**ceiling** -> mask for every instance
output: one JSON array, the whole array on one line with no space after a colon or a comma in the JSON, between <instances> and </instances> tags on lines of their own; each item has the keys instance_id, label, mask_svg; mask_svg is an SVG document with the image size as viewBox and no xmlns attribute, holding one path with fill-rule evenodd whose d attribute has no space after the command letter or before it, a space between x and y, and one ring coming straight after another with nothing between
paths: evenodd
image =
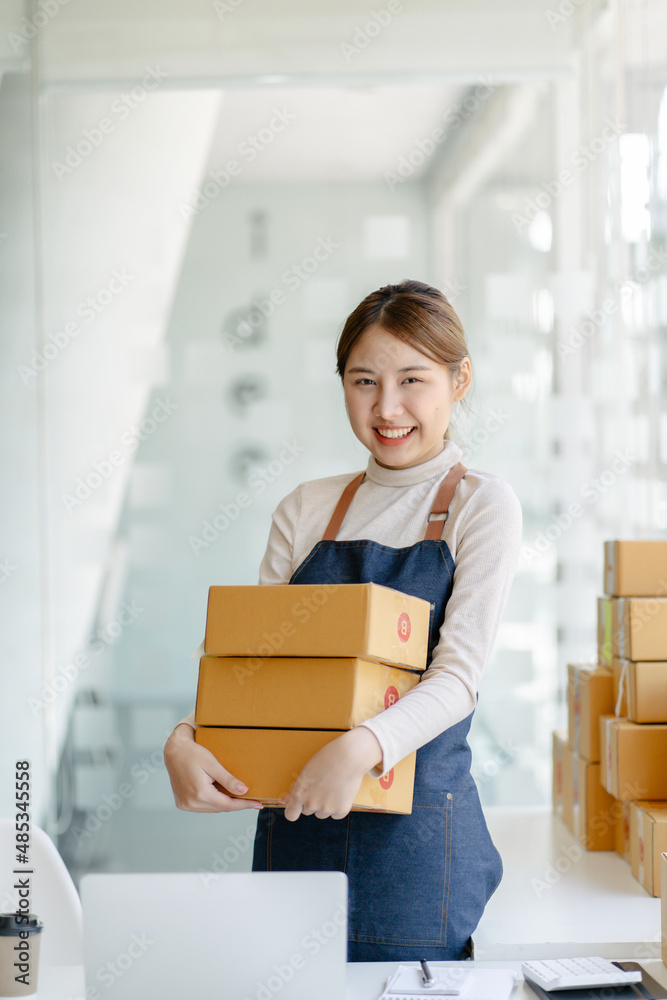
<instances>
[{"instance_id":1,"label":"ceiling","mask_svg":"<svg viewBox=\"0 0 667 1000\"><path fill-rule=\"evenodd\" d=\"M140 77L158 61L178 85L207 86L221 80L247 85L250 80L278 76L294 82L317 79L323 83L343 80L389 84L414 79L470 83L489 73L504 81L562 76L570 72L574 16L554 26L548 13L559 6L554 0L379 0L376 5L362 5L353 0L88 0L62 5L38 33L41 78L47 85L72 86ZM19 0L3 0L0 28L18 22L24 10ZM15 55L7 40L7 31L0 31L0 57ZM589 0L591 8L604 0Z\"/></svg>"},{"instance_id":2,"label":"ceiling","mask_svg":"<svg viewBox=\"0 0 667 1000\"><path fill-rule=\"evenodd\" d=\"M411 178L420 176L434 160L437 152L444 144L446 118L453 119L461 105L465 89L455 85L436 83L398 86L337 87L264 89L232 89L225 92L218 124L209 157L209 168L218 169L234 159L242 164L241 181L346 181L373 180L384 177L385 172L396 173L400 165L404 174L414 166ZM430 137L435 128L441 128L442 141L434 144ZM274 117L276 111L287 112L285 125ZM272 120L282 130L273 132L268 126ZM258 137L254 147L246 141L248 136Z\"/></svg>"}]
</instances>

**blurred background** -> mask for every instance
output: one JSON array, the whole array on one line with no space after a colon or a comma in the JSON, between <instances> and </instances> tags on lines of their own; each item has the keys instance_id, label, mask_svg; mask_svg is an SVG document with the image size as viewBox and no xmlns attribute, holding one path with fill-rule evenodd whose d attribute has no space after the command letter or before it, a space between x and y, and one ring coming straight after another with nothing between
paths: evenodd
<instances>
[{"instance_id":1,"label":"blurred background","mask_svg":"<svg viewBox=\"0 0 667 1000\"><path fill-rule=\"evenodd\" d=\"M335 342L347 313L373 288L411 276L435 284L451 298L467 330L476 383L469 411L453 430L467 464L509 480L524 506L524 544L515 583L482 688L472 734L475 776L485 805L546 804L550 794L550 731L565 721L566 662L596 661L596 597L602 590L603 539L667 537L667 411L664 400L667 312L667 6L657 0L380 0L374 5L343 0L4 0L0 9L0 436L4 487L0 496L1 718L0 802L3 816L13 814L13 764L20 758L33 762L33 819L52 835L75 878L85 871L249 870L255 814L191 815L175 810L162 756L164 738L193 705L209 584L256 584L274 508L300 481L364 469L368 455L349 430L335 368ZM241 491L253 499L243 510L234 501Z\"/></svg>"}]
</instances>

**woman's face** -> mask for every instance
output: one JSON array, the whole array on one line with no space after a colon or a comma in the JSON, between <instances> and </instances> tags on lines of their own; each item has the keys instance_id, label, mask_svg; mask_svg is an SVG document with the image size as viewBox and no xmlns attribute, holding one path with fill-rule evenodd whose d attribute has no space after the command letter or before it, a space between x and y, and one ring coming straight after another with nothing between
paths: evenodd
<instances>
[{"instance_id":1,"label":"woman's face","mask_svg":"<svg viewBox=\"0 0 667 1000\"><path fill-rule=\"evenodd\" d=\"M343 380L347 412L354 433L382 466L397 469L413 467L430 460L444 449L443 437L449 423L454 401L462 399L472 379L468 358L463 361L455 383L448 369L392 335L376 324L366 330L349 354Z\"/></svg>"}]
</instances>

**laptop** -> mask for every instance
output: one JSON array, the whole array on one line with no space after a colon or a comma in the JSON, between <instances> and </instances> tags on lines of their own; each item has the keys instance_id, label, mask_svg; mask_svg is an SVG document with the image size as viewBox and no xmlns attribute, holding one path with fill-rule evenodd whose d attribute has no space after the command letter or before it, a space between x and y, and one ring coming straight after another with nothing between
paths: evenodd
<instances>
[{"instance_id":1,"label":"laptop","mask_svg":"<svg viewBox=\"0 0 667 1000\"><path fill-rule=\"evenodd\" d=\"M347 950L347 875L337 872L220 873L212 879L210 873L89 874L82 878L80 888L83 911L86 996L100 1000L189 1000L314 1000L344 1000Z\"/></svg>"}]
</instances>

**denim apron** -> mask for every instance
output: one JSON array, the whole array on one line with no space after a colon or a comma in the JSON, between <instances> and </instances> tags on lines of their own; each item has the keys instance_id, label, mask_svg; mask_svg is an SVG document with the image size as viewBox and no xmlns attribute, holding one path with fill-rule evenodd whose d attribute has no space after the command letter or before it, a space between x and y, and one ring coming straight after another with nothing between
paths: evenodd
<instances>
[{"instance_id":1,"label":"denim apron","mask_svg":"<svg viewBox=\"0 0 667 1000\"><path fill-rule=\"evenodd\" d=\"M456 960L470 955L471 936L502 874L502 861L490 838L471 771L471 754L467 739L473 713L417 750L412 814L406 816L353 811L340 821L301 815L295 822L285 821L283 808L265 808L259 813L252 870L336 870L346 872L349 882L349 918L348 961ZM451 499L466 469L459 463L443 478L427 522L424 539L411 546L394 548L368 540L335 541L349 505L365 474L359 474L343 491L323 539L317 543L289 580L289 584L377 583L429 601L431 605L428 663L437 644L453 582L454 563L447 545L440 537Z\"/></svg>"}]
</instances>

